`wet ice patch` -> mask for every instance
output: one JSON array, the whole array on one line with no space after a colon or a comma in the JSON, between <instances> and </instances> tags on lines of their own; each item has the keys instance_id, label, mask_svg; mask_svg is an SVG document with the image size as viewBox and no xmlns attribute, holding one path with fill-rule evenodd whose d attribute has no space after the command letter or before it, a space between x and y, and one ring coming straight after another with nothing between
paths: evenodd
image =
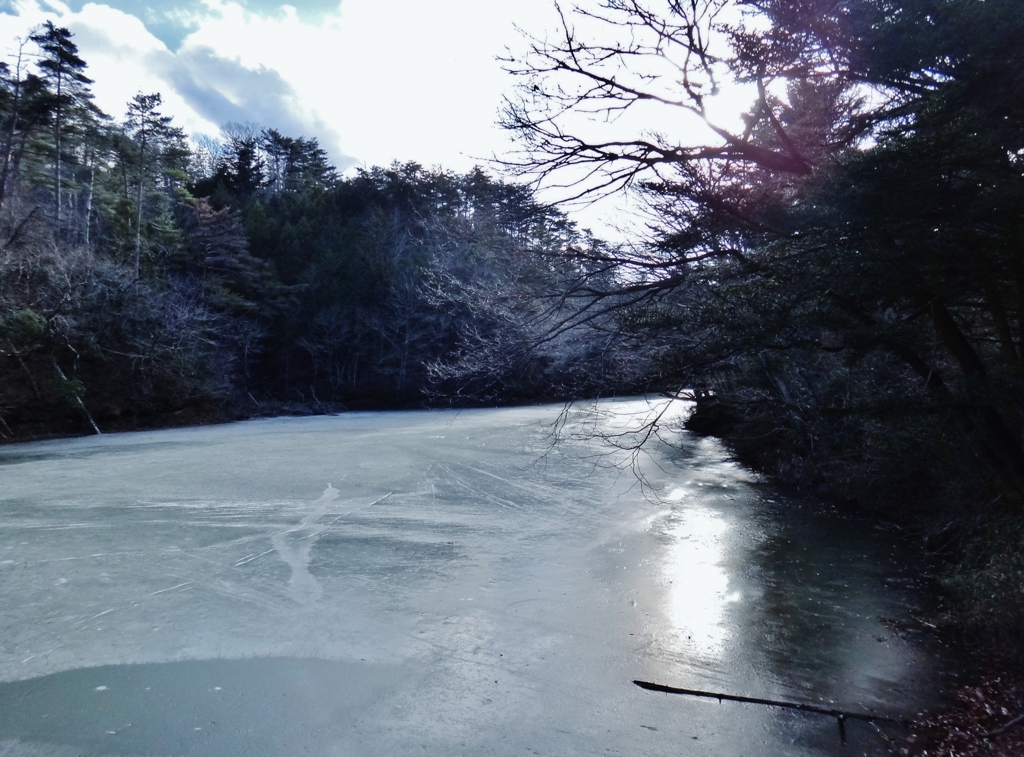
<instances>
[{"instance_id":1,"label":"wet ice patch","mask_svg":"<svg viewBox=\"0 0 1024 757\"><path fill-rule=\"evenodd\" d=\"M79 757L83 755L191 755L195 757L274 757L285 754L325 754L324 744L342 743L363 713L406 680L403 667L307 658L253 658L236 660L203 660L80 668L13 682L0 682L0 757ZM95 689L110 689L97 697ZM215 684L226 691L214 692Z\"/></svg>"}]
</instances>

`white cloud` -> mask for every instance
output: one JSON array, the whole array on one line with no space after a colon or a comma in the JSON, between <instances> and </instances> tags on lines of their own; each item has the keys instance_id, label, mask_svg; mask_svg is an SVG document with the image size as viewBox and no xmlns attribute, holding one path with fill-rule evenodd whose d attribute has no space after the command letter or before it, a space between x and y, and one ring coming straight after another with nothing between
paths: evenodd
<instances>
[{"instance_id":1,"label":"white cloud","mask_svg":"<svg viewBox=\"0 0 1024 757\"><path fill-rule=\"evenodd\" d=\"M128 101L138 92L161 92L164 100L164 112L175 116L176 123L189 131L216 132L216 126L200 116L170 84L166 74L175 68L175 57L159 39L152 35L138 18L104 5L89 3L77 13L71 11L66 5L25 0L17 5L18 15L4 25L13 28L17 36L26 36L30 29L48 20L71 29L81 57L88 63L87 74L96 81L92 87L97 105L116 119L122 117Z\"/></svg>"},{"instance_id":2,"label":"white cloud","mask_svg":"<svg viewBox=\"0 0 1024 757\"><path fill-rule=\"evenodd\" d=\"M443 4L415 3L403 5L401 23L396 23L394 7L371 0L352 0L343 7L341 36L344 67L360 73L335 83L334 90L342 101L355 106L342 116L355 144L366 144L369 162L380 162L379 156L390 153L402 159L466 166L489 155L501 145L501 136L494 126L502 91L507 83L494 56L502 51L502 42L511 41L511 20L482 3L459 0ZM507 29L496 28L504 20Z\"/></svg>"},{"instance_id":3,"label":"white cloud","mask_svg":"<svg viewBox=\"0 0 1024 757\"><path fill-rule=\"evenodd\" d=\"M251 121L292 134L317 137L340 165L351 163L345 154L340 136L316 106L291 85L289 78L275 67L275 56L260 51L299 50L298 38L309 31L290 13L283 23L246 14L234 3L222 3L210 6L210 17L173 52L137 17L103 4L89 3L76 13L66 5L38 0L21 0L16 6L17 16L0 16L13 33L7 46L12 49L14 36L23 36L47 19L69 28L95 82L93 89L98 107L115 117L122 117L127 102L136 92L161 92L164 112L173 115L176 123L192 133L215 134L226 121Z\"/></svg>"},{"instance_id":4,"label":"white cloud","mask_svg":"<svg viewBox=\"0 0 1024 757\"><path fill-rule=\"evenodd\" d=\"M173 72L181 66L176 56L158 39L150 33L139 19L104 5L88 4L76 16L60 20L73 30L82 55L89 65L89 75L96 81L93 87L100 107L116 118L123 117L127 102L138 92L148 93L159 92L163 98L163 112L175 116L175 123L190 132L216 133L218 126L202 116L172 84Z\"/></svg>"},{"instance_id":5,"label":"white cloud","mask_svg":"<svg viewBox=\"0 0 1024 757\"><path fill-rule=\"evenodd\" d=\"M549 0L524 0L514 7L461 0L440 3L345 0L338 13L326 16L317 24L305 22L292 10L273 18L251 14L233 2L206 0L210 16L184 41L179 55L197 47L216 49L218 54L250 68L264 66L276 72L295 89L306 120L324 122L339 134L345 151L364 164L386 164L398 159L463 169L501 149L505 137L495 125L502 92L511 84L494 57L518 39L512 20L550 9Z\"/></svg>"},{"instance_id":6,"label":"white cloud","mask_svg":"<svg viewBox=\"0 0 1024 757\"><path fill-rule=\"evenodd\" d=\"M285 5L269 16L254 12L231 0L213 0L175 5L155 0L145 12L164 23L177 13L177 49L169 49L144 19L102 3L88 3L77 12L56 0L13 0L15 16L0 14L0 47L48 18L71 29L92 77L98 106L119 119L135 92L161 92L164 111L189 133L215 134L225 121L252 122L290 134L317 138L339 167L386 165L397 159L463 171L511 147L506 134L495 125L503 94L514 85L495 57L524 45L514 24L541 36L554 20L553 0L519 0L515 3L485 3L478 0L344 0L336 10L312 18ZM604 226L593 211L584 215L586 225Z\"/></svg>"},{"instance_id":7,"label":"white cloud","mask_svg":"<svg viewBox=\"0 0 1024 757\"><path fill-rule=\"evenodd\" d=\"M232 0L203 0L202 6L177 11L183 26L192 29L173 52L139 18L101 3L88 3L77 13L57 1L16 0L17 15L6 24L17 35L48 18L71 29L95 81L98 105L118 118L134 93L160 91L167 111L188 131L212 133L223 120L252 121L290 133L316 137L341 165L350 154L359 163L368 165L410 160L462 170L504 148L505 136L495 125L502 92L512 85L494 57L519 41L512 22L524 22L551 10L550 0L523 0L515 4L491 4L468 0L427 3L417 1L348 0L316 22L302 19L293 6L284 6L272 16L251 12Z\"/></svg>"}]
</instances>

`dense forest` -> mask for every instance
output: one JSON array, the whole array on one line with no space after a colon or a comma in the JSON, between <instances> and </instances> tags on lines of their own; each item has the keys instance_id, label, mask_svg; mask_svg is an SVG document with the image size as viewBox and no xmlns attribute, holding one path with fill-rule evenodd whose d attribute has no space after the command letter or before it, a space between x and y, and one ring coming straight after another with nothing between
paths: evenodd
<instances>
[{"instance_id":1,"label":"dense forest","mask_svg":"<svg viewBox=\"0 0 1024 757\"><path fill-rule=\"evenodd\" d=\"M562 279L601 246L520 184L502 182L479 169L461 175L411 164L365 170L341 179L315 138L285 136L273 128L226 124L223 140L191 139L163 113L160 94L137 94L117 120L94 107L86 68L69 31L49 23L27 37L16 60L0 67L0 335L0 432L6 437L119 429L279 412L567 397L572 392L597 392L627 375L608 337L565 335L536 348ZM491 344L486 361L474 348Z\"/></svg>"},{"instance_id":2,"label":"dense forest","mask_svg":"<svg viewBox=\"0 0 1024 757\"><path fill-rule=\"evenodd\" d=\"M1024 18L1017 0L699 0L648 4L611 0L563 17L563 35L537 41L505 63L522 86L506 103L505 122L523 147L504 167L536 180L556 177L577 196L631 189L647 203L648 234L627 244L608 244L577 228L558 208L538 201L529 185L476 170L464 175L407 163L340 177L315 139L252 125L228 124L221 140L189 139L162 111L160 94L138 94L116 120L93 106L87 69L68 30L46 24L0 70L0 429L6 439L280 412L554 399L651 390L696 399L690 429L724 438L743 462L800 491L900 522L962 558L944 581L962 603L961 626L1018 648L1024 621L1024 518ZM681 113L702 126L671 133L603 133L594 122L621 127L615 116L650 107ZM752 94L738 129L716 123L709 102L728 85Z\"/></svg>"}]
</instances>

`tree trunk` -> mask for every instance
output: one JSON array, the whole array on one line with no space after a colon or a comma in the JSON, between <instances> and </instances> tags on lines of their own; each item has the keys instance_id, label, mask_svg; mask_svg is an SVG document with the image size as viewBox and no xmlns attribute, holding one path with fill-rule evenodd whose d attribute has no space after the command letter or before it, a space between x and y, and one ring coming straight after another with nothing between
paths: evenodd
<instances>
[{"instance_id":1,"label":"tree trunk","mask_svg":"<svg viewBox=\"0 0 1024 757\"><path fill-rule=\"evenodd\" d=\"M15 153L14 148L18 128L21 109L21 100L22 84L21 73L22 47L19 47L16 59L13 96L9 116L10 120L4 144L4 150L2 168L0 168L0 208L2 208L6 197L8 183L11 178L12 161Z\"/></svg>"},{"instance_id":2,"label":"tree trunk","mask_svg":"<svg viewBox=\"0 0 1024 757\"><path fill-rule=\"evenodd\" d=\"M977 420L986 444L998 459L1019 492L1024 493L1024 451L1019 440L998 410L985 399L985 403L974 409L972 413ZM987 388L987 374L984 364L939 297L926 296L928 306L936 333L956 360L967 380L982 389Z\"/></svg>"},{"instance_id":3,"label":"tree trunk","mask_svg":"<svg viewBox=\"0 0 1024 757\"><path fill-rule=\"evenodd\" d=\"M989 312L992 317L1001 353L1004 359L1012 365L1018 361L1017 347L1013 336L1012 330L1002 297L996 285L992 284L987 288L986 295L987 304Z\"/></svg>"},{"instance_id":4,"label":"tree trunk","mask_svg":"<svg viewBox=\"0 0 1024 757\"><path fill-rule=\"evenodd\" d=\"M9 338L8 343L11 353L16 359L27 378L35 396L38 401L42 401L42 396L37 383L31 371L28 367L19 351L15 347L14 343Z\"/></svg>"},{"instance_id":5,"label":"tree trunk","mask_svg":"<svg viewBox=\"0 0 1024 757\"><path fill-rule=\"evenodd\" d=\"M144 192L146 136L144 132L141 137L140 148L138 183L136 202L136 229L135 252L135 274L137 280L140 275L141 241L141 226L143 214L143 200Z\"/></svg>"},{"instance_id":6,"label":"tree trunk","mask_svg":"<svg viewBox=\"0 0 1024 757\"><path fill-rule=\"evenodd\" d=\"M55 228L59 238L61 231L61 206L62 202L61 183L61 127L62 109L60 104L62 93L62 76L57 76L57 103L53 128L55 148L54 167L55 197Z\"/></svg>"},{"instance_id":7,"label":"tree trunk","mask_svg":"<svg viewBox=\"0 0 1024 757\"><path fill-rule=\"evenodd\" d=\"M79 395L75 395L75 401L81 411L96 435L102 435L102 433ZM57 373L61 380L67 382L67 377L54 359L53 365Z\"/></svg>"},{"instance_id":8,"label":"tree trunk","mask_svg":"<svg viewBox=\"0 0 1024 757\"><path fill-rule=\"evenodd\" d=\"M95 174L95 163L93 158L90 154L89 161L89 180L86 191L84 215L83 243L87 248L90 243L90 238L91 216L94 192Z\"/></svg>"}]
</instances>

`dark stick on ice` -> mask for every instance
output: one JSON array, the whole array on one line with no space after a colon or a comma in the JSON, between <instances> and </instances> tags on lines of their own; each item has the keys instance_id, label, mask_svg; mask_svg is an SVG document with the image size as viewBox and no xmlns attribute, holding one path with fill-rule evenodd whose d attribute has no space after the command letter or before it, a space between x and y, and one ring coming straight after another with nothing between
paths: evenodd
<instances>
[{"instance_id":1,"label":"dark stick on ice","mask_svg":"<svg viewBox=\"0 0 1024 757\"><path fill-rule=\"evenodd\" d=\"M717 699L721 701L732 701L791 709L836 717L838 723L841 740L845 743L846 738L845 723L846 719L853 719L871 722L882 722L899 723L907 727L909 721L885 716L863 713L858 713L806 704L759 698L675 687L645 681L633 680L634 684L641 688L652 691L674 694Z\"/></svg>"},{"instance_id":2,"label":"dark stick on ice","mask_svg":"<svg viewBox=\"0 0 1024 757\"><path fill-rule=\"evenodd\" d=\"M990 739L1003 734L1010 730L1015 726L1024 721L1024 713L1014 718L1002 726L992 731L983 734L983 739Z\"/></svg>"}]
</instances>

